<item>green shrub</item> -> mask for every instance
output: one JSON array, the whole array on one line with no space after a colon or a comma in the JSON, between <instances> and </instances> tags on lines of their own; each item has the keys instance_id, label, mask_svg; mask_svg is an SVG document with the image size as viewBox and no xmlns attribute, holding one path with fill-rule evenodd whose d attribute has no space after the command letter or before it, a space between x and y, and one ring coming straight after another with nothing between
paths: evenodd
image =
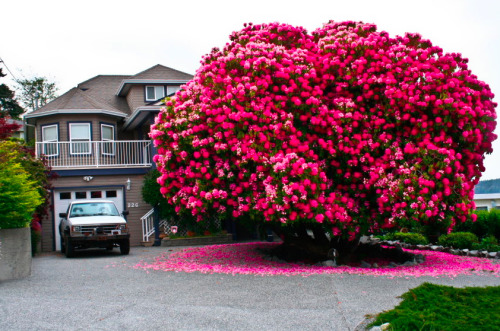
<instances>
[{"instance_id":1,"label":"green shrub","mask_svg":"<svg viewBox=\"0 0 500 331\"><path fill-rule=\"evenodd\" d=\"M455 227L454 231L459 232L471 232L475 234L478 238L485 238L490 236L494 236L498 240L500 240L500 210L494 209L489 211L477 210L473 212L477 215L477 220L473 223L470 219L463 223L458 223Z\"/></svg>"},{"instance_id":2,"label":"green shrub","mask_svg":"<svg viewBox=\"0 0 500 331\"><path fill-rule=\"evenodd\" d=\"M476 250L484 250L492 252L495 252L500 251L500 247L498 244L498 240L493 236L488 236L490 237L483 238L480 243L473 244L472 248Z\"/></svg>"},{"instance_id":3,"label":"green shrub","mask_svg":"<svg viewBox=\"0 0 500 331\"><path fill-rule=\"evenodd\" d=\"M23 169L20 164L9 162L4 162L0 168L0 228L4 229L9 228L21 228L29 226L34 212L38 206L43 202L37 189L35 182L29 180L29 175Z\"/></svg>"},{"instance_id":4,"label":"green shrub","mask_svg":"<svg viewBox=\"0 0 500 331\"><path fill-rule=\"evenodd\" d=\"M412 233L410 232L406 233L400 232L396 232L386 236L386 239L391 240L398 240L398 241L414 245L420 245L418 244L424 245L428 244L428 242L427 238L423 235L419 233Z\"/></svg>"},{"instance_id":5,"label":"green shrub","mask_svg":"<svg viewBox=\"0 0 500 331\"><path fill-rule=\"evenodd\" d=\"M452 247L456 249L471 249L474 243L478 243L478 237L474 233L466 232L455 232L449 234L440 236L438 240L438 244L447 247Z\"/></svg>"}]
</instances>

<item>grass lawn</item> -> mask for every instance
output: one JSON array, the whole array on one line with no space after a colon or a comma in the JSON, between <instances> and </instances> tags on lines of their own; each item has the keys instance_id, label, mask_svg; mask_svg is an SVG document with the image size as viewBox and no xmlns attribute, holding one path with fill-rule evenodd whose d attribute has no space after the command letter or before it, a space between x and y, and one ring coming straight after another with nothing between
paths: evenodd
<instances>
[{"instance_id":1,"label":"grass lawn","mask_svg":"<svg viewBox=\"0 0 500 331\"><path fill-rule=\"evenodd\" d=\"M451 330L455 331L462 330L500 330L500 286L492 287L476 287L456 288L425 283L401 295L403 301L392 310L379 314L376 319L369 327L389 322L392 328L389 330Z\"/></svg>"}]
</instances>

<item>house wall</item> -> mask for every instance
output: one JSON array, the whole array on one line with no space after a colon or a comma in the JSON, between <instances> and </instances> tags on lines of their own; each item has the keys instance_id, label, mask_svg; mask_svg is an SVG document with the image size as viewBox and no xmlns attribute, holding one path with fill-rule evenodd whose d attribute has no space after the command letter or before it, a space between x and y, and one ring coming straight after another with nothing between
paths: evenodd
<instances>
[{"instance_id":1,"label":"house wall","mask_svg":"<svg viewBox=\"0 0 500 331\"><path fill-rule=\"evenodd\" d=\"M137 108L145 105L145 86L143 85L139 85L137 86L133 86L129 91L126 97L127 102L131 110L133 111Z\"/></svg>"},{"instance_id":2,"label":"house wall","mask_svg":"<svg viewBox=\"0 0 500 331\"><path fill-rule=\"evenodd\" d=\"M487 207L488 210L495 209L500 209L500 198L495 198L497 199L474 199L474 200L476 204L476 209L484 209L480 207Z\"/></svg>"},{"instance_id":3,"label":"house wall","mask_svg":"<svg viewBox=\"0 0 500 331\"><path fill-rule=\"evenodd\" d=\"M111 124L115 125L116 129L115 134L122 140L120 129L120 120L115 117L92 114L84 115L86 114L63 114L51 116L50 118L42 118L37 121L37 141L42 141L42 126L52 124L59 124L59 141L69 141L68 123L73 122L90 122L92 129L92 141L101 141L100 126L101 123Z\"/></svg>"},{"instance_id":4,"label":"house wall","mask_svg":"<svg viewBox=\"0 0 500 331\"><path fill-rule=\"evenodd\" d=\"M132 246L139 246L142 240L142 226L140 218L149 211L152 207L142 200L142 188L144 175L93 175L93 179L89 182L83 180L84 174L77 176L63 176L51 181L52 186L56 189L65 188L69 190L78 188L80 189L113 186L123 186L124 194L124 208L130 212L127 218L131 235L130 241ZM42 251L53 251L55 247L55 235L54 230L57 230L57 224L54 228L54 223L59 224L59 219L58 215L54 215L54 196L52 196L52 205L47 219L43 220L42 225ZM131 182L131 189L126 191L126 181L130 178Z\"/></svg>"}]
</instances>

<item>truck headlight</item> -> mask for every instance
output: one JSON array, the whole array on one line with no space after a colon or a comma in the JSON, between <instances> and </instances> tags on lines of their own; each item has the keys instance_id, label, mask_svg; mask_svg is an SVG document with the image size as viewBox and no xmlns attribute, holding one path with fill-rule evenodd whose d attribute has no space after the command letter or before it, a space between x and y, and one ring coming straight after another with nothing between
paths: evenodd
<instances>
[{"instance_id":1,"label":"truck headlight","mask_svg":"<svg viewBox=\"0 0 500 331\"><path fill-rule=\"evenodd\" d=\"M128 231L128 227L127 224L122 224L118 226L117 225L117 229L121 230L122 232L126 232Z\"/></svg>"},{"instance_id":2,"label":"truck headlight","mask_svg":"<svg viewBox=\"0 0 500 331\"><path fill-rule=\"evenodd\" d=\"M72 232L81 232L81 226L72 226Z\"/></svg>"}]
</instances>

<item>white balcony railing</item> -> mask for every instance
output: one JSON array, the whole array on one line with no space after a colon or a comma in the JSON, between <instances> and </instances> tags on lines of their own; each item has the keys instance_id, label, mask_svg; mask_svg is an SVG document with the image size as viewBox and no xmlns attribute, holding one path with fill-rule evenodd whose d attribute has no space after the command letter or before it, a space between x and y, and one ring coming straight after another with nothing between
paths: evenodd
<instances>
[{"instance_id":1,"label":"white balcony railing","mask_svg":"<svg viewBox=\"0 0 500 331\"><path fill-rule=\"evenodd\" d=\"M109 168L144 167L149 167L152 165L151 148L151 140L134 141L89 141L55 142L36 142L36 153L37 157L45 156L49 166L56 170L61 169Z\"/></svg>"}]
</instances>

